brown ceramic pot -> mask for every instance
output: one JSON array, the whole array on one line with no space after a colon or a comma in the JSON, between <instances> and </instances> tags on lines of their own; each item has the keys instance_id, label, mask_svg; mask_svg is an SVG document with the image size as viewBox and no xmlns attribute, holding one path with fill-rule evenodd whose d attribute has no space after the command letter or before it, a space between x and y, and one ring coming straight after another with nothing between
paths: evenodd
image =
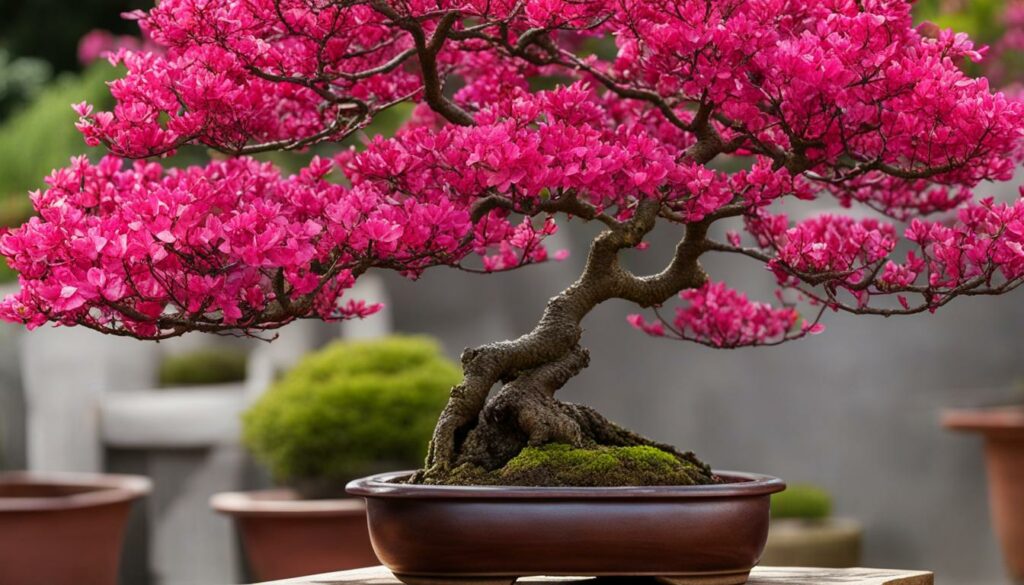
<instances>
[{"instance_id":1,"label":"brown ceramic pot","mask_svg":"<svg viewBox=\"0 0 1024 585\"><path fill-rule=\"evenodd\" d=\"M0 583L7 585L72 584L79 585L113 585L117 583L124 532L133 501L146 495L151 489L150 480L141 476L57 473L0 472Z\"/></svg>"},{"instance_id":2,"label":"brown ceramic pot","mask_svg":"<svg viewBox=\"0 0 1024 585\"><path fill-rule=\"evenodd\" d=\"M253 576L261 582L313 574L371 566L379 564L370 544L364 502L357 498L302 500L292 490L266 490L251 492L234 492L218 494L211 499L211 506L217 511L233 517L239 530Z\"/></svg>"},{"instance_id":3,"label":"brown ceramic pot","mask_svg":"<svg viewBox=\"0 0 1024 585\"><path fill-rule=\"evenodd\" d=\"M705 486L683 486L584 488L433 486L393 483L410 472L397 472L368 477L348 484L348 493L366 497L371 539L378 558L406 584L511 584L517 577L534 575L651 576L671 584L730 585L743 584L764 549L769 523L769 495L786 487L778 478L745 473L716 472L729 483Z\"/></svg>"},{"instance_id":4,"label":"brown ceramic pot","mask_svg":"<svg viewBox=\"0 0 1024 585\"><path fill-rule=\"evenodd\" d=\"M991 517L997 534L1000 540L1005 561L1012 578L1024 583L1024 407L1013 406L976 409L950 410L943 414L943 425L950 429L980 433L984 438Z\"/></svg>"}]
</instances>

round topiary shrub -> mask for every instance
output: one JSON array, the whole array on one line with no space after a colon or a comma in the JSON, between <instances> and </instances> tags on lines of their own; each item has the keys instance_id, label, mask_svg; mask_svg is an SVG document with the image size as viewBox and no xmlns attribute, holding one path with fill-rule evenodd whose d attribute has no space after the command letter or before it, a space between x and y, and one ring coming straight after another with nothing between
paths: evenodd
<instances>
[{"instance_id":1,"label":"round topiary shrub","mask_svg":"<svg viewBox=\"0 0 1024 585\"><path fill-rule=\"evenodd\" d=\"M436 342L424 337L392 337L365 342L336 342L306 357L267 391L244 415L244 442L279 482L291 485L306 497L328 497L343 493L344 483L353 478L383 470L417 467L422 464L435 422L446 402L451 387L459 382L462 372L457 365L444 357Z\"/></svg>"},{"instance_id":2,"label":"round topiary shrub","mask_svg":"<svg viewBox=\"0 0 1024 585\"><path fill-rule=\"evenodd\" d=\"M787 518L810 520L822 519L830 516L832 507L831 496L823 489L817 486L796 484L788 487L782 492L771 495L771 516L776 519Z\"/></svg>"}]
</instances>

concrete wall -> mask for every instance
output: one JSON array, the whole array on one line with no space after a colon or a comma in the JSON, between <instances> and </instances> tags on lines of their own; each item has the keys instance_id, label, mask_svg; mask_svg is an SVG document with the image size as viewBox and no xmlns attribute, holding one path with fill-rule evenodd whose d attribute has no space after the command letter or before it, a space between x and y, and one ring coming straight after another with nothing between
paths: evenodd
<instances>
[{"instance_id":1,"label":"concrete wall","mask_svg":"<svg viewBox=\"0 0 1024 585\"><path fill-rule=\"evenodd\" d=\"M858 517L867 526L866 565L936 570L939 584L1003 584L1001 561L989 527L980 443L976 438L949 434L939 427L938 416L943 407L994 403L1014 397L1013 385L1024 378L1019 331L1024 321L1020 292L1001 298L963 299L935 315L898 318L827 316L825 334L779 347L728 351L644 337L627 326L624 316L636 308L613 302L599 307L585 322L584 344L592 351L592 365L563 391L563 398L593 405L614 420L648 435L694 451L719 469L738 469L775 474L791 482L814 482L833 492L838 513ZM547 298L573 281L581 267L590 227L572 224L562 242L574 252L569 261L484 277L444 269L428 273L418 283L389 279L396 329L440 335L454 358L465 347L520 334L533 325ZM707 263L710 274L769 301L773 282L748 260L717 258ZM670 226L658 232L649 251L629 254L637 272L655 271L665 262L679 233Z\"/></svg>"},{"instance_id":2,"label":"concrete wall","mask_svg":"<svg viewBox=\"0 0 1024 585\"><path fill-rule=\"evenodd\" d=\"M26 462L25 398L22 390L17 339L20 333L17 327L3 323L0 327L0 470L25 468Z\"/></svg>"}]
</instances>

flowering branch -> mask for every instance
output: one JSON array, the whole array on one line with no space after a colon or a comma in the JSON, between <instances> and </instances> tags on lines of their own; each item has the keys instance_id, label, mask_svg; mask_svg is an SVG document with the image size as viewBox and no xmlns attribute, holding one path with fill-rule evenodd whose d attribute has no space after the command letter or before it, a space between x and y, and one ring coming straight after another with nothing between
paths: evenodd
<instances>
[{"instance_id":1,"label":"flowering branch","mask_svg":"<svg viewBox=\"0 0 1024 585\"><path fill-rule=\"evenodd\" d=\"M159 49L121 50L111 57L128 71L110 86L117 105L109 113L76 104L85 140L127 160L161 156L187 144L201 144L232 156L201 167L163 169L157 162L75 159L32 196L39 217L0 236L0 251L20 274L20 292L0 302L0 317L36 327L48 322L155 340L194 331L254 334L303 318L361 318L380 308L345 297L355 280L368 270L394 270L413 279L436 265L489 273L564 257L543 244L568 219L602 224L579 280L551 300L535 329L514 340L481 346L463 355L465 375L436 431L431 465L500 460L494 436L478 424L484 408L520 408L518 437L582 441L609 430L591 411L553 405L552 393L587 363L580 322L602 301L622 299L656 311L654 319L631 315L630 322L647 333L721 347L773 345L819 332L824 310L887 316L937 310L956 297L1007 293L1024 282L1024 202L976 201L972 191L981 181L1010 179L1022 155L1024 104L961 72L956 63L983 57L966 36L912 24L909 3L899 0L797 1L692 0L617 2L598 0L434 1L164 0L147 13L131 13ZM349 137L389 108L408 101L416 105L411 119L393 138L378 137L287 176L245 154L300 149ZM777 306L757 302L706 275L700 258L710 252L744 255L771 270L780 289ZM634 275L618 261L622 250L641 247L659 221L681 230L672 258L658 274ZM824 196L880 215L864 219L828 214L793 223L779 208ZM715 223L742 219L743 230L720 243L709 236ZM508 399L487 400L493 386L505 380ZM683 304L670 316L661 306L679 295ZM813 319L802 319L795 301L809 305ZM738 172L722 171L723 154Z\"/></svg>"}]
</instances>

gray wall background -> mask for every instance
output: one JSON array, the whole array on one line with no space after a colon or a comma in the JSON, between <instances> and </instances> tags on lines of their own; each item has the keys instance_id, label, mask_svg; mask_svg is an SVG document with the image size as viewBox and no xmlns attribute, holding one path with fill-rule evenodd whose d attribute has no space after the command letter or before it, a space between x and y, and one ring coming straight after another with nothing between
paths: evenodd
<instances>
[{"instance_id":1,"label":"gray wall background","mask_svg":"<svg viewBox=\"0 0 1024 585\"><path fill-rule=\"evenodd\" d=\"M828 314L826 333L774 348L715 350L697 345L645 337L625 323L625 315L637 309L620 301L599 306L585 321L584 345L591 349L592 365L561 392L561 398L593 405L615 421L653 437L693 451L719 469L738 469L774 474L790 482L812 482L828 488L835 497L837 514L858 517L866 526L866 566L936 570L939 584L1004 584L1000 557L988 520L980 439L943 431L938 421L944 407L998 403L1022 396L1013 386L1024 379L1019 333L1024 317L1020 292L999 298L961 299L934 315L890 318ZM465 348L528 331L539 316L546 299L574 281L582 265L592 226L568 224L559 237L572 252L569 260L486 277L440 268L414 283L395 277L388 282L397 329L439 335L454 358ZM747 259L708 257L707 268L713 279L723 279L758 299L772 300L773 282L764 270ZM655 232L650 250L630 253L629 264L639 273L657 271L667 260L680 231L667 225Z\"/></svg>"}]
</instances>

